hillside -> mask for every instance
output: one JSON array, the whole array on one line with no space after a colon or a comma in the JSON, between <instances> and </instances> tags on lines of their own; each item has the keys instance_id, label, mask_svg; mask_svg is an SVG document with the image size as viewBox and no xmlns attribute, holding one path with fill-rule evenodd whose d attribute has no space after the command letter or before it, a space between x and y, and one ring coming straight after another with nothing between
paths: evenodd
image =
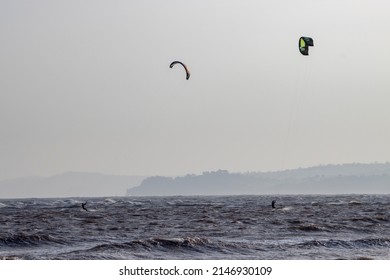
<instances>
[{"instance_id":1,"label":"hillside","mask_svg":"<svg viewBox=\"0 0 390 280\"><path fill-rule=\"evenodd\" d=\"M356 164L330 165L273 172L229 173L228 171L220 170L212 172L205 172L200 175L189 175L174 178L157 176L147 178L138 186L127 190L127 194L135 196L192 195L228 195L251 194L348 194L352 193L361 194L390 194L390 163L378 164Z\"/></svg>"},{"instance_id":2,"label":"hillside","mask_svg":"<svg viewBox=\"0 0 390 280\"><path fill-rule=\"evenodd\" d=\"M0 198L26 198L37 197L41 198L56 197L89 197L112 196L122 196L126 195L126 190L130 187L141 183L141 181L146 177L138 176L130 176L110 175L95 173L71 172L65 173L48 177L27 177L8 180L0 181Z\"/></svg>"}]
</instances>

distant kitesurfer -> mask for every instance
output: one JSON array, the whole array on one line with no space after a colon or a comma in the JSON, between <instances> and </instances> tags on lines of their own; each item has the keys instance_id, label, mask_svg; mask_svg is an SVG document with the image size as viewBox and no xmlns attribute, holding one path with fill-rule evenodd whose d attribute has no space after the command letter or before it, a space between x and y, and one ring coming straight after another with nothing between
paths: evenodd
<instances>
[{"instance_id":1,"label":"distant kitesurfer","mask_svg":"<svg viewBox=\"0 0 390 280\"><path fill-rule=\"evenodd\" d=\"M276 202L276 200L273 200L271 204L272 206L272 208L276 208L275 204Z\"/></svg>"},{"instance_id":2,"label":"distant kitesurfer","mask_svg":"<svg viewBox=\"0 0 390 280\"><path fill-rule=\"evenodd\" d=\"M88 202L84 202L83 204L82 202L82 208L86 211L87 211L89 210L85 207L87 203Z\"/></svg>"}]
</instances>

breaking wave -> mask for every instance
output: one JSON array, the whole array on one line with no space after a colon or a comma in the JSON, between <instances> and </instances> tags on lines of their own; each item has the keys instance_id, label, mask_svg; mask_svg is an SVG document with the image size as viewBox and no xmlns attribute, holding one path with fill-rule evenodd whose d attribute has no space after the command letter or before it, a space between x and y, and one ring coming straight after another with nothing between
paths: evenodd
<instances>
[{"instance_id":1,"label":"breaking wave","mask_svg":"<svg viewBox=\"0 0 390 280\"><path fill-rule=\"evenodd\" d=\"M37 246L45 244L64 244L64 242L48 234L25 234L21 233L23 234L14 234L6 236L0 236L0 247L4 246L13 247L14 247Z\"/></svg>"}]
</instances>

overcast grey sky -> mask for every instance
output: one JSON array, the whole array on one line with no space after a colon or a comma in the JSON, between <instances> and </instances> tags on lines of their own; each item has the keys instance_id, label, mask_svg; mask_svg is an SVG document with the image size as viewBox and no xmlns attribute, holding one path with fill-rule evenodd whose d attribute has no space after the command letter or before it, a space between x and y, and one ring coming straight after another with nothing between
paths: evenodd
<instances>
[{"instance_id":1,"label":"overcast grey sky","mask_svg":"<svg viewBox=\"0 0 390 280\"><path fill-rule=\"evenodd\" d=\"M334 163L390 161L390 2L386 0L195 0L136 0L122 1L72 0L56 1L0 0L0 179L32 175L47 176L71 170L132 175L177 175L220 169L235 171L264 171ZM297 48L299 36L311 36L315 41L308 57L301 56ZM191 78L186 82L184 70L177 66L170 70L169 65L174 60L181 60L190 68Z\"/></svg>"}]
</instances>

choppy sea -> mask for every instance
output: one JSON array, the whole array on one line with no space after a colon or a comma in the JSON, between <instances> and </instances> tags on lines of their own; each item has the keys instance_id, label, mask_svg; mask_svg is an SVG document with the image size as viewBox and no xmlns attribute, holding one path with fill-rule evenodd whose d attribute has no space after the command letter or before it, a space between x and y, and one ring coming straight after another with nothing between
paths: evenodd
<instances>
[{"instance_id":1,"label":"choppy sea","mask_svg":"<svg viewBox=\"0 0 390 280\"><path fill-rule=\"evenodd\" d=\"M261 259L293 260L336 259L369 259L390 260L390 195L293 196L233 196L195 197L134 197L0 200L0 259L60 259L71 260L116 259ZM271 208L271 202L276 198L276 208ZM80 206L85 202L87 211Z\"/></svg>"}]
</instances>

